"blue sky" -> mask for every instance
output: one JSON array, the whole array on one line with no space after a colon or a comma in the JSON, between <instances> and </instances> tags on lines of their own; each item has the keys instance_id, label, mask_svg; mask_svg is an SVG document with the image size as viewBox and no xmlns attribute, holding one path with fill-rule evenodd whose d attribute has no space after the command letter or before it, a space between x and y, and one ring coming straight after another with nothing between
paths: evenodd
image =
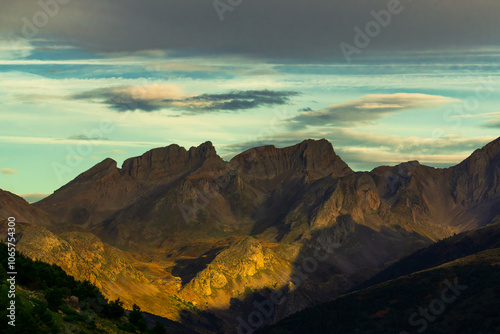
<instances>
[{"instance_id":1,"label":"blue sky","mask_svg":"<svg viewBox=\"0 0 500 334\"><path fill-rule=\"evenodd\" d=\"M125 1L118 13L105 12L114 1L60 4L59 10L32 36L23 35L24 17L36 23L37 13L44 10L33 3L21 2L7 5L0 27L0 188L25 196L31 201L52 192L95 164L110 156L121 164L126 158L142 154L150 149L175 143L185 147L196 146L205 141L212 141L220 155L227 159L247 148L265 144L288 146L309 138L325 138L331 141L337 153L355 170L369 170L378 165L391 165L410 160L437 167L452 166L498 136L500 127L500 49L497 38L490 30L497 23L487 14L499 6L488 1L478 1L468 20L455 23L455 33L463 35L462 40L450 38L454 28L431 18L418 34L411 29L425 9L417 7L403 12L348 61L343 57L340 42L355 44L355 27L371 21L370 10L384 10L386 2L378 1L355 8L338 7L349 19L342 18L342 33L303 35L286 18L317 14L320 32L324 1L301 8L298 1L288 6L283 18L268 9L256 17L259 6L245 2L227 13L223 22L211 5L202 12L168 1L145 1L139 14L131 1ZM154 13L159 7L178 13L191 13L200 25L193 28L189 18L166 23ZM443 7L452 22L471 9L448 11ZM251 17L264 21L260 25L272 27L268 34L259 31ZM122 30L131 18L144 26ZM264 36L273 34L284 39L273 43ZM304 29L314 31L316 22L313 18ZM437 34L429 35L426 26L434 24ZM102 6L100 16L88 6ZM250 27L257 30L253 35L245 30ZM473 29L468 25L482 21Z\"/></svg>"}]
</instances>

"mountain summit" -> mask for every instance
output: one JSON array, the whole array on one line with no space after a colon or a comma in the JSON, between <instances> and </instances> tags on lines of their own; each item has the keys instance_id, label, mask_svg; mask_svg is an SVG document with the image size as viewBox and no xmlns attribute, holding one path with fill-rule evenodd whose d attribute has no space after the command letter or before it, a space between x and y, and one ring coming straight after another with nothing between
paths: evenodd
<instances>
[{"instance_id":1,"label":"mountain summit","mask_svg":"<svg viewBox=\"0 0 500 334\"><path fill-rule=\"evenodd\" d=\"M335 152L331 144L324 140L307 140L289 147L262 146L247 150L227 162L221 159L210 141L188 150L176 145L151 150L141 156L127 159L119 169L114 160L106 159L33 206L16 201L28 214L23 218L46 226L54 234L44 256L65 268L73 268L64 259L54 260L55 245L63 245L73 257L84 251L77 233L90 233L99 237L92 243L98 247L102 241L134 265L124 272L144 271L148 274L133 284L139 284L151 294L139 300L142 309L179 320L183 311L192 307L215 314L225 324L231 324L241 312L262 298L248 293L255 290L264 295L272 289L281 288L291 302L277 307L271 323L313 304L330 299L352 289L403 257L440 239L500 221L500 138L487 145L456 166L441 169L425 166L416 161L405 162L395 166L381 166L369 172L354 172ZM114 266L123 267L124 260L117 264L110 258L107 272L102 268L83 268L87 262L82 261L79 270L83 272L97 270L95 274L109 290L108 295L113 296L116 291L126 291L127 281L113 282ZM297 284L296 278L303 263L314 257L319 248L330 255L308 277L306 285ZM49 233L37 231L31 239L25 236L25 249L31 255L40 251L31 240ZM137 294L127 293L127 303L137 299ZM48 219L38 217L35 213L43 213ZM165 304L165 295L174 297Z\"/></svg>"},{"instance_id":2,"label":"mountain summit","mask_svg":"<svg viewBox=\"0 0 500 334\"><path fill-rule=\"evenodd\" d=\"M335 152L331 144L325 138L317 141L313 140L306 140L299 144L281 149L274 146L266 146L250 149L234 157L231 161L234 164L241 166L244 173L256 177L269 179L285 173L303 173L308 176L310 182L330 174L336 177L345 176L353 172L348 166Z\"/></svg>"}]
</instances>

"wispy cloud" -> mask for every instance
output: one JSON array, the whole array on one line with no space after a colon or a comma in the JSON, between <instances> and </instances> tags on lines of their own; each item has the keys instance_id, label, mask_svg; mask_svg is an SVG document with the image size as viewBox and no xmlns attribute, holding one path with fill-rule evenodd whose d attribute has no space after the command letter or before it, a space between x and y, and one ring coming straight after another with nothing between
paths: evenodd
<instances>
[{"instance_id":1,"label":"wispy cloud","mask_svg":"<svg viewBox=\"0 0 500 334\"><path fill-rule=\"evenodd\" d=\"M71 96L72 99L85 100L91 100L108 105L113 109L121 112L137 110L149 112L165 109L177 110L186 113L215 112L226 111L238 111L252 109L262 106L284 105L289 103L291 97L299 95L299 93L294 91L283 91L261 90L231 91L227 93L213 94L205 94L189 96L183 94L181 89L175 86L167 84L154 84L143 86L132 86L97 89L77 94Z\"/></svg>"},{"instance_id":2,"label":"wispy cloud","mask_svg":"<svg viewBox=\"0 0 500 334\"><path fill-rule=\"evenodd\" d=\"M483 127L490 128L500 128L500 119L495 121L490 121L484 124Z\"/></svg>"},{"instance_id":3,"label":"wispy cloud","mask_svg":"<svg viewBox=\"0 0 500 334\"><path fill-rule=\"evenodd\" d=\"M101 154L123 154L127 153L123 150L118 149L115 149L111 150L98 152Z\"/></svg>"},{"instance_id":4,"label":"wispy cloud","mask_svg":"<svg viewBox=\"0 0 500 334\"><path fill-rule=\"evenodd\" d=\"M480 118L487 120L488 121L481 126L484 128L500 128L500 112L491 112L489 113L474 114L456 115L455 115L451 117L458 118L463 118L467 119Z\"/></svg>"},{"instance_id":5,"label":"wispy cloud","mask_svg":"<svg viewBox=\"0 0 500 334\"><path fill-rule=\"evenodd\" d=\"M0 174L6 175L19 174L19 172L13 169L9 168L0 168Z\"/></svg>"},{"instance_id":6,"label":"wispy cloud","mask_svg":"<svg viewBox=\"0 0 500 334\"><path fill-rule=\"evenodd\" d=\"M168 71L177 72L175 71L184 72L217 72L221 70L220 68L213 66L209 66L193 64L185 63L162 63L154 66L154 71Z\"/></svg>"},{"instance_id":7,"label":"wispy cloud","mask_svg":"<svg viewBox=\"0 0 500 334\"><path fill-rule=\"evenodd\" d=\"M381 94L367 95L355 100L340 104L335 104L319 110L305 111L299 115L286 120L291 128L303 128L307 126L340 125L353 125L370 124L379 119L386 117L391 114L408 111L412 109L420 109L437 107L447 103L456 102L457 100L448 97L423 94L398 93L394 94Z\"/></svg>"},{"instance_id":8,"label":"wispy cloud","mask_svg":"<svg viewBox=\"0 0 500 334\"><path fill-rule=\"evenodd\" d=\"M21 59L28 56L33 52L34 48L29 42L28 40L24 39L10 39L5 36L0 36L0 57L1 61L13 61L16 59Z\"/></svg>"},{"instance_id":9,"label":"wispy cloud","mask_svg":"<svg viewBox=\"0 0 500 334\"><path fill-rule=\"evenodd\" d=\"M241 71L239 73L244 76L268 76L277 75L281 74L277 71L270 69L257 69L253 70L249 70Z\"/></svg>"},{"instance_id":10,"label":"wispy cloud","mask_svg":"<svg viewBox=\"0 0 500 334\"><path fill-rule=\"evenodd\" d=\"M78 134L80 135L74 135L67 138L68 140L87 141L104 140L109 140L108 138L96 137L89 137L83 134Z\"/></svg>"},{"instance_id":11,"label":"wispy cloud","mask_svg":"<svg viewBox=\"0 0 500 334\"><path fill-rule=\"evenodd\" d=\"M35 137L19 136L0 136L0 141L3 143L11 143L33 145L71 145L81 143L88 143L89 139L81 140L76 139L60 138ZM91 139L90 138L91 145L100 146L120 146L124 147L163 146L165 145L165 142L156 142L134 141L125 141L103 140L102 139L96 140Z\"/></svg>"}]
</instances>

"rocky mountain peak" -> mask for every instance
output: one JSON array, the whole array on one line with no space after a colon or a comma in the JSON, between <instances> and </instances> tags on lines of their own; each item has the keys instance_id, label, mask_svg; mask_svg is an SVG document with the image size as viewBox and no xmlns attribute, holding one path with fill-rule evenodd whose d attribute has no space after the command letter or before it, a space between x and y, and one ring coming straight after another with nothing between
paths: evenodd
<instances>
[{"instance_id":1,"label":"rocky mountain peak","mask_svg":"<svg viewBox=\"0 0 500 334\"><path fill-rule=\"evenodd\" d=\"M486 155L487 155L491 158L494 158L499 156L500 154L500 137L495 140L491 142L485 146L481 149L480 150L484 151Z\"/></svg>"},{"instance_id":2,"label":"rocky mountain peak","mask_svg":"<svg viewBox=\"0 0 500 334\"><path fill-rule=\"evenodd\" d=\"M457 202L469 202L477 204L485 201L486 197L493 198L498 198L500 195L500 138L498 138L480 149L476 150L473 154L458 165L453 167L449 170L455 182L454 192Z\"/></svg>"},{"instance_id":3,"label":"rocky mountain peak","mask_svg":"<svg viewBox=\"0 0 500 334\"><path fill-rule=\"evenodd\" d=\"M113 174L116 174L120 171L117 167L117 162L111 158L107 158L91 168L78 176L74 181L81 181L96 180L101 179Z\"/></svg>"},{"instance_id":4,"label":"rocky mountain peak","mask_svg":"<svg viewBox=\"0 0 500 334\"><path fill-rule=\"evenodd\" d=\"M295 145L283 148L277 148L274 146L263 146L254 148L246 151L234 157L230 162L242 167L245 172L252 175L267 178L273 178L283 173L305 172L313 180L332 174L338 177L350 174L352 171L342 159L335 153L331 144L325 139L319 140L307 140Z\"/></svg>"},{"instance_id":5,"label":"rocky mountain peak","mask_svg":"<svg viewBox=\"0 0 500 334\"><path fill-rule=\"evenodd\" d=\"M201 144L197 147L191 147L189 151L193 156L194 157L198 156L203 158L216 157L217 155L215 148L210 140Z\"/></svg>"},{"instance_id":6,"label":"rocky mountain peak","mask_svg":"<svg viewBox=\"0 0 500 334\"><path fill-rule=\"evenodd\" d=\"M182 170L186 171L198 165L211 158L218 158L217 154L214 147L211 142L206 142L197 147L191 147L188 152L184 147L174 144L164 147L151 150L138 157L130 158L124 161L122 168L123 172L133 177L145 178L159 176L167 174L174 174Z\"/></svg>"}]
</instances>

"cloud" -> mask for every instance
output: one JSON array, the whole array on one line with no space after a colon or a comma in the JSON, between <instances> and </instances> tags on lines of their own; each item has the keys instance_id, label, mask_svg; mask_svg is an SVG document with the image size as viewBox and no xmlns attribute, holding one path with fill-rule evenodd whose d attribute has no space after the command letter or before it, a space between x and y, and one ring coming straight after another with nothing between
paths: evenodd
<instances>
[{"instance_id":1,"label":"cloud","mask_svg":"<svg viewBox=\"0 0 500 334\"><path fill-rule=\"evenodd\" d=\"M132 110L152 111L162 109L162 100L167 99L177 99L183 94L180 88L176 86L167 84L152 84L141 86L129 86L115 87L96 89L77 94L71 96L72 99L81 100L94 100L97 102L109 105L111 108L122 112Z\"/></svg>"},{"instance_id":2,"label":"cloud","mask_svg":"<svg viewBox=\"0 0 500 334\"><path fill-rule=\"evenodd\" d=\"M500 112L491 112L489 113L474 114L456 115L450 117L457 118L463 118L467 119L476 118L482 118L488 121L481 126L484 128L500 128Z\"/></svg>"},{"instance_id":3,"label":"cloud","mask_svg":"<svg viewBox=\"0 0 500 334\"><path fill-rule=\"evenodd\" d=\"M500 128L500 120L496 120L498 121L490 121L483 125L483 127L488 128Z\"/></svg>"},{"instance_id":4,"label":"cloud","mask_svg":"<svg viewBox=\"0 0 500 334\"><path fill-rule=\"evenodd\" d=\"M290 103L290 97L299 95L299 92L289 91L253 90L249 90L247 91L233 91L228 93L218 94L205 94L197 96L185 98L183 101L190 110L201 110L214 111L225 110L232 111L250 109L256 108L262 106L282 105Z\"/></svg>"},{"instance_id":5,"label":"cloud","mask_svg":"<svg viewBox=\"0 0 500 334\"><path fill-rule=\"evenodd\" d=\"M88 139L83 140L58 138L39 137L17 136L0 136L0 141L3 143L12 143L30 145L63 145L83 143L88 143ZM99 140L91 140L91 145L98 146L110 146L133 147L155 147L164 146L166 142L150 142L133 140L127 141L120 141L97 139Z\"/></svg>"},{"instance_id":6,"label":"cloud","mask_svg":"<svg viewBox=\"0 0 500 334\"><path fill-rule=\"evenodd\" d=\"M352 125L369 124L376 120L386 117L391 114L395 113L408 111L412 109L420 109L437 107L444 104L458 101L451 98L440 96L421 94L397 93L395 94L381 94L367 95L356 100L340 104L331 105L323 109L303 112L299 115L286 120L291 128L299 129L308 126L339 125Z\"/></svg>"},{"instance_id":7,"label":"cloud","mask_svg":"<svg viewBox=\"0 0 500 334\"><path fill-rule=\"evenodd\" d=\"M153 50L167 50L174 54L203 53L212 55L237 54L263 58L320 61L333 61L344 58L338 45L342 42L354 44L355 27L365 28L366 24L374 19L371 13L387 9L388 0L361 1L319 0L315 2L279 0L271 1L259 0L247 1L238 6L231 6L232 10L224 13L224 21L221 22L212 1L186 0L147 0L139 2L135 0L89 0L70 2L41 29L39 33L40 38L51 38L99 52L129 52ZM385 51L391 55L398 51L471 49L499 44L499 35L492 32L500 31L500 21L498 17L500 2L490 0L460 1L444 0L440 1L402 1L402 13L393 16L391 21L363 52ZM15 31L20 34L23 27L22 17L30 19L41 9L37 1L25 0L16 0L3 7L0 13L0 31Z\"/></svg>"},{"instance_id":8,"label":"cloud","mask_svg":"<svg viewBox=\"0 0 500 334\"><path fill-rule=\"evenodd\" d=\"M39 201L49 196L51 194L46 193L42 193L37 192L33 193L29 193L21 194L20 196L24 198L28 203L34 203Z\"/></svg>"},{"instance_id":9,"label":"cloud","mask_svg":"<svg viewBox=\"0 0 500 334\"><path fill-rule=\"evenodd\" d=\"M183 63L163 63L158 65L155 65L154 70L159 71L186 72L217 72L221 70L217 67Z\"/></svg>"},{"instance_id":10,"label":"cloud","mask_svg":"<svg viewBox=\"0 0 500 334\"><path fill-rule=\"evenodd\" d=\"M233 91L226 93L193 95L195 96L184 95L178 87L166 84L151 84L153 85L117 87L98 89L93 90L71 96L72 99L93 100L108 105L113 109L120 112L139 110L149 112L165 109L170 109L182 111L186 113L208 112L231 111L237 111L257 108L263 106L283 105L290 103L290 98L299 94L298 92L290 91L255 90L239 91Z\"/></svg>"},{"instance_id":11,"label":"cloud","mask_svg":"<svg viewBox=\"0 0 500 334\"><path fill-rule=\"evenodd\" d=\"M5 60L12 60L21 59L30 56L34 49L34 48L29 42L29 41L23 38L13 38L6 35L2 36L1 31L0 32L0 59Z\"/></svg>"},{"instance_id":12,"label":"cloud","mask_svg":"<svg viewBox=\"0 0 500 334\"><path fill-rule=\"evenodd\" d=\"M8 175L19 174L19 172L13 169L9 168L0 168L0 174Z\"/></svg>"},{"instance_id":13,"label":"cloud","mask_svg":"<svg viewBox=\"0 0 500 334\"><path fill-rule=\"evenodd\" d=\"M127 153L123 150L117 149L112 149L114 150L104 151L98 152L101 154L123 154Z\"/></svg>"},{"instance_id":14,"label":"cloud","mask_svg":"<svg viewBox=\"0 0 500 334\"><path fill-rule=\"evenodd\" d=\"M109 140L109 138L95 137L89 137L85 135L81 134L79 135L74 135L67 138L67 139L71 140L84 141L88 141L105 140Z\"/></svg>"},{"instance_id":15,"label":"cloud","mask_svg":"<svg viewBox=\"0 0 500 334\"><path fill-rule=\"evenodd\" d=\"M253 70L248 70L241 72L241 75L246 76L270 76L277 75L281 74L277 71L270 69L257 69Z\"/></svg>"},{"instance_id":16,"label":"cloud","mask_svg":"<svg viewBox=\"0 0 500 334\"><path fill-rule=\"evenodd\" d=\"M500 112L493 112L491 113L481 114L484 118L488 120L485 124L482 125L482 127L487 128L500 128Z\"/></svg>"}]
</instances>

